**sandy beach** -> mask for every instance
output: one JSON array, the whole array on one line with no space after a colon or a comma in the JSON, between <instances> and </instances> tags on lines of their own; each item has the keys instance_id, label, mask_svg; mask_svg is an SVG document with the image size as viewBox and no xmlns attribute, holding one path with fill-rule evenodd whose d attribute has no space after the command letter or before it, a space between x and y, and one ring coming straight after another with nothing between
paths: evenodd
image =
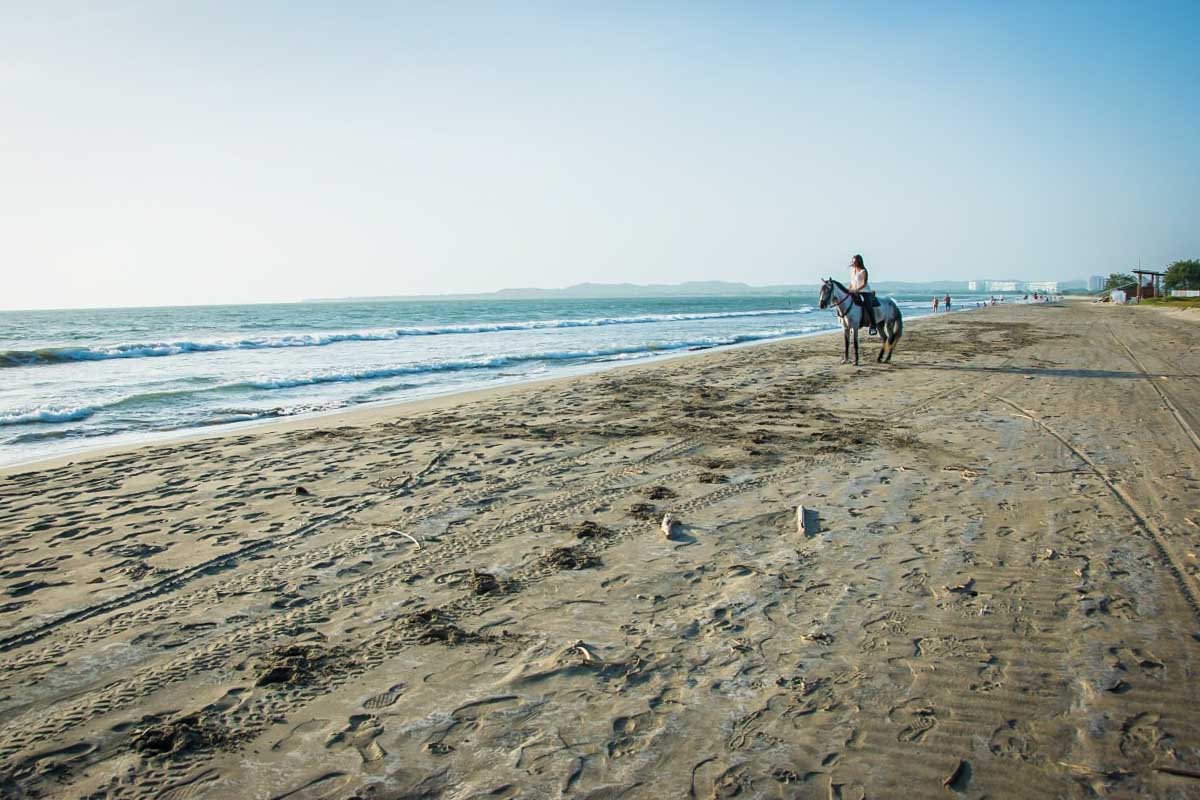
<instances>
[{"instance_id":1,"label":"sandy beach","mask_svg":"<svg viewBox=\"0 0 1200 800\"><path fill-rule=\"evenodd\" d=\"M910 324L890 367L877 366L870 346L860 368L839 365L841 337L820 336L709 353L579 377L11 469L0 475L0 794L5 797L190 798L814 797L1200 797L1200 351L1194 318L1073 302L1060 306L998 307ZM797 506L810 508L808 531L797 529Z\"/></svg>"}]
</instances>

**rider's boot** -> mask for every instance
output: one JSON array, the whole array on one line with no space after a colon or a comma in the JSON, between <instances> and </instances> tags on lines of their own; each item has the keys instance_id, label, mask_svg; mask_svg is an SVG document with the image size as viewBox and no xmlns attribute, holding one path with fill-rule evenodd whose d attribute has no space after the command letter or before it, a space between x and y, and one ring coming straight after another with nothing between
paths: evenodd
<instances>
[{"instance_id":1,"label":"rider's boot","mask_svg":"<svg viewBox=\"0 0 1200 800\"><path fill-rule=\"evenodd\" d=\"M874 313L871 307L871 300L867 298L863 305L869 326L869 335L873 336L877 335L877 326Z\"/></svg>"}]
</instances>

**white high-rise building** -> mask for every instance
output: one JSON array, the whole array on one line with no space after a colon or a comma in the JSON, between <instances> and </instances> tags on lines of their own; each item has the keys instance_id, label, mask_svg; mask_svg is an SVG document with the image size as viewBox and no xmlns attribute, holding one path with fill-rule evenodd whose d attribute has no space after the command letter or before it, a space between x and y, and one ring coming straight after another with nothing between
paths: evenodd
<instances>
[{"instance_id":1,"label":"white high-rise building","mask_svg":"<svg viewBox=\"0 0 1200 800\"><path fill-rule=\"evenodd\" d=\"M1026 291L1031 292L1042 292L1054 294L1058 292L1058 281L1042 281L1040 282L1028 282L1025 286Z\"/></svg>"},{"instance_id":2,"label":"white high-rise building","mask_svg":"<svg viewBox=\"0 0 1200 800\"><path fill-rule=\"evenodd\" d=\"M1087 289L1089 292L1093 292L1102 290L1107 282L1107 277L1105 276L1096 275L1088 277L1087 285Z\"/></svg>"},{"instance_id":3,"label":"white high-rise building","mask_svg":"<svg viewBox=\"0 0 1200 800\"><path fill-rule=\"evenodd\" d=\"M1015 292L1019 291L1019 281L990 280L986 282L987 291L992 292Z\"/></svg>"}]
</instances>

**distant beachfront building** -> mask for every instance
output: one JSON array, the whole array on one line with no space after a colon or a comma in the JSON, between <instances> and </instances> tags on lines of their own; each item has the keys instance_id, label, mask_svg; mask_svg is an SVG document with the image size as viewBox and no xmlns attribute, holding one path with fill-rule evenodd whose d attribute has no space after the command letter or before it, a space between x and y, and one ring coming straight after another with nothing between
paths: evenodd
<instances>
[{"instance_id":1,"label":"distant beachfront building","mask_svg":"<svg viewBox=\"0 0 1200 800\"><path fill-rule=\"evenodd\" d=\"M975 292L1014 292L1019 291L1020 282L1016 281L980 280L972 280L968 282L968 291Z\"/></svg>"},{"instance_id":2,"label":"distant beachfront building","mask_svg":"<svg viewBox=\"0 0 1200 800\"><path fill-rule=\"evenodd\" d=\"M1104 289L1108 279L1104 276L1095 275L1088 278L1087 285L1087 290L1090 292L1095 292Z\"/></svg>"},{"instance_id":3,"label":"distant beachfront building","mask_svg":"<svg viewBox=\"0 0 1200 800\"><path fill-rule=\"evenodd\" d=\"M1028 282L1025 286L1026 291L1031 292L1041 292L1054 294L1058 292L1058 281L1043 281L1041 282Z\"/></svg>"}]
</instances>

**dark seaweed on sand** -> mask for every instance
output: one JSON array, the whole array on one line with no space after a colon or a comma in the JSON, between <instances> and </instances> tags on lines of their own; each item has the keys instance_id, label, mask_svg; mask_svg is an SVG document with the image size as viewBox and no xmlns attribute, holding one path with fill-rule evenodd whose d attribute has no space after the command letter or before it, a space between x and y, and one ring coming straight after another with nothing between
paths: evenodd
<instances>
[{"instance_id":1,"label":"dark seaweed on sand","mask_svg":"<svg viewBox=\"0 0 1200 800\"><path fill-rule=\"evenodd\" d=\"M233 743L235 739L223 725L213 717L194 714L141 729L133 736L132 745L137 752L150 756L169 755L220 748Z\"/></svg>"},{"instance_id":2,"label":"dark seaweed on sand","mask_svg":"<svg viewBox=\"0 0 1200 800\"><path fill-rule=\"evenodd\" d=\"M659 512L657 507L653 504L641 502L637 502L629 506L627 510L629 516L646 521L656 521Z\"/></svg>"},{"instance_id":3,"label":"dark seaweed on sand","mask_svg":"<svg viewBox=\"0 0 1200 800\"><path fill-rule=\"evenodd\" d=\"M557 568L567 570L580 570L600 566L600 559L594 555L585 551L581 546L574 547L562 547L553 549L543 556L543 561L548 564Z\"/></svg>"},{"instance_id":4,"label":"dark seaweed on sand","mask_svg":"<svg viewBox=\"0 0 1200 800\"><path fill-rule=\"evenodd\" d=\"M472 570L472 571L466 582L473 594L478 595L485 595L490 593L504 591L500 581L495 576L488 573Z\"/></svg>"},{"instance_id":5,"label":"dark seaweed on sand","mask_svg":"<svg viewBox=\"0 0 1200 800\"><path fill-rule=\"evenodd\" d=\"M427 609L406 615L397 620L397 626L416 637L417 641L422 644L442 642L451 645L492 641L490 637L464 630L455 624L439 609Z\"/></svg>"},{"instance_id":6,"label":"dark seaweed on sand","mask_svg":"<svg viewBox=\"0 0 1200 800\"><path fill-rule=\"evenodd\" d=\"M257 666L256 686L283 684L294 686L306 685L335 671L339 664L346 662L346 655L338 649L328 649L312 644L291 644L278 648L267 654Z\"/></svg>"},{"instance_id":7,"label":"dark seaweed on sand","mask_svg":"<svg viewBox=\"0 0 1200 800\"><path fill-rule=\"evenodd\" d=\"M579 524L575 529L575 537L581 539L601 539L606 538L612 535L613 531L591 520L587 520Z\"/></svg>"}]
</instances>

